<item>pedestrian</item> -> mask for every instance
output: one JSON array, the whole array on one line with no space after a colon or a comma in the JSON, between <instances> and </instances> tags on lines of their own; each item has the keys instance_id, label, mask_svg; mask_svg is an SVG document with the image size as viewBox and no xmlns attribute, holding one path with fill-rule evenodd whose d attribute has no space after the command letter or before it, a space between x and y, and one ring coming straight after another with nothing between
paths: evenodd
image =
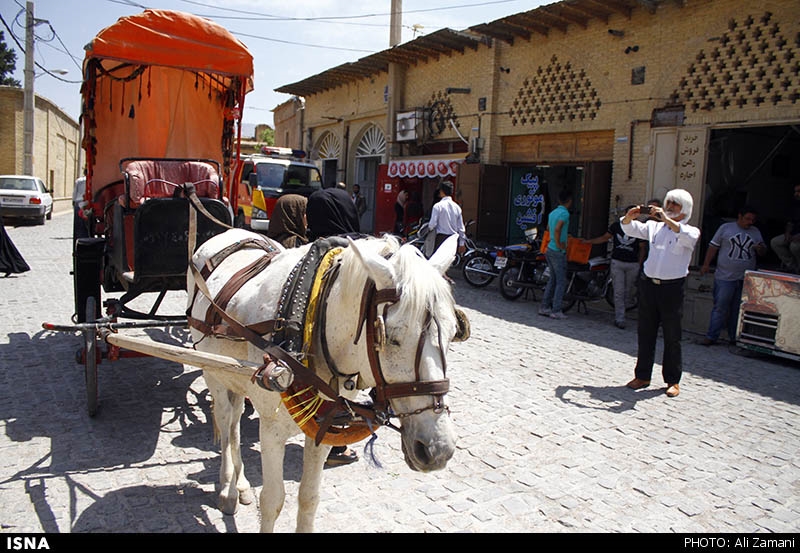
<instances>
[{"instance_id":1,"label":"pedestrian","mask_svg":"<svg viewBox=\"0 0 800 553\"><path fill-rule=\"evenodd\" d=\"M366 212L366 200L360 192L360 185L354 183L351 198L356 207L359 218Z\"/></svg>"},{"instance_id":2,"label":"pedestrian","mask_svg":"<svg viewBox=\"0 0 800 553\"><path fill-rule=\"evenodd\" d=\"M313 239L324 238L335 235L349 235L354 238L360 233L359 220L355 205L345 190L335 187L315 191L308 199L306 210L306 218L308 225L308 233ZM358 455L354 450L346 446L333 446L326 460L326 465L331 466L345 465L358 461Z\"/></svg>"},{"instance_id":3,"label":"pedestrian","mask_svg":"<svg viewBox=\"0 0 800 553\"><path fill-rule=\"evenodd\" d=\"M614 324L617 328L626 329L626 310L633 305L640 268L641 251L645 241L626 235L622 229L619 220L615 220L604 234L592 239L583 239L582 243L593 244L601 244L612 240L612 246L610 272L613 284L615 316ZM635 206L631 205L624 209L626 213Z\"/></svg>"},{"instance_id":4,"label":"pedestrian","mask_svg":"<svg viewBox=\"0 0 800 553\"><path fill-rule=\"evenodd\" d=\"M572 205L573 197L571 190L564 188L558 194L559 205L549 213L547 228L550 236L545 253L545 257L550 273L550 277L547 282L538 315L548 316L554 319L567 319L562 310L562 301L567 282L567 249L569 220L570 216L569 210Z\"/></svg>"},{"instance_id":5,"label":"pedestrian","mask_svg":"<svg viewBox=\"0 0 800 553\"><path fill-rule=\"evenodd\" d=\"M708 330L700 344L708 346L716 343L723 328L727 328L729 343L735 343L735 339L745 271L756 269L756 255L766 255L767 249L760 231L754 225L757 218L757 211L748 205L739 209L736 221L722 224L711 239L701 270L701 275L708 273L711 261L718 255L714 273L713 304Z\"/></svg>"},{"instance_id":6,"label":"pedestrian","mask_svg":"<svg viewBox=\"0 0 800 553\"><path fill-rule=\"evenodd\" d=\"M770 246L780 259L782 263L781 268L795 273L800 272L800 184L796 184L793 189L793 197L791 202L788 207L787 220L783 234L773 237L770 242Z\"/></svg>"},{"instance_id":7,"label":"pedestrian","mask_svg":"<svg viewBox=\"0 0 800 553\"><path fill-rule=\"evenodd\" d=\"M360 233L360 225L355 206L347 192L335 187L315 191L308 199L306 214L308 227L307 234L310 241L318 238L336 235L355 234Z\"/></svg>"},{"instance_id":8,"label":"pedestrian","mask_svg":"<svg viewBox=\"0 0 800 553\"><path fill-rule=\"evenodd\" d=\"M308 243L306 231L307 224L306 217L307 198L297 194L287 194L280 197L276 202L267 232L268 237L280 243L286 248L298 247Z\"/></svg>"},{"instance_id":9,"label":"pedestrian","mask_svg":"<svg viewBox=\"0 0 800 553\"><path fill-rule=\"evenodd\" d=\"M394 234L400 236L404 236L405 222L405 208L408 200L409 194L407 190L401 190L398 194L394 205L395 215Z\"/></svg>"},{"instance_id":10,"label":"pedestrian","mask_svg":"<svg viewBox=\"0 0 800 553\"><path fill-rule=\"evenodd\" d=\"M458 234L458 252L463 253L466 249L466 236L461 207L452 199L453 189L453 184L449 181L442 181L438 188L438 193L439 201L434 204L431 213L431 217L428 223L428 228L430 232L435 232L434 252L438 249L441 244L449 237L454 234Z\"/></svg>"},{"instance_id":11,"label":"pedestrian","mask_svg":"<svg viewBox=\"0 0 800 553\"><path fill-rule=\"evenodd\" d=\"M20 253L5 230L2 217L0 214L0 273L4 273L4 277L10 277L11 274L19 274L30 270L29 266Z\"/></svg>"},{"instance_id":12,"label":"pedestrian","mask_svg":"<svg viewBox=\"0 0 800 553\"><path fill-rule=\"evenodd\" d=\"M88 203L85 199L86 183L86 176L77 178L74 184L72 199L73 205L73 240L80 238L84 238L89 237L89 226L87 218L83 214L83 210Z\"/></svg>"},{"instance_id":13,"label":"pedestrian","mask_svg":"<svg viewBox=\"0 0 800 553\"><path fill-rule=\"evenodd\" d=\"M680 391L679 385L682 373L682 315L686 277L693 252L701 231L687 222L692 213L693 199L689 192L681 189L673 189L665 195L664 208L652 206L648 209L652 218L644 222L637 220L644 208L638 206L628 211L621 220L622 229L630 236L646 240L650 249L639 281L638 344L637 362L634 371L634 379L627 383L627 387L636 390L649 386L652 373L659 327L663 333L662 375L667 386L666 393L667 397L676 397Z\"/></svg>"}]
</instances>

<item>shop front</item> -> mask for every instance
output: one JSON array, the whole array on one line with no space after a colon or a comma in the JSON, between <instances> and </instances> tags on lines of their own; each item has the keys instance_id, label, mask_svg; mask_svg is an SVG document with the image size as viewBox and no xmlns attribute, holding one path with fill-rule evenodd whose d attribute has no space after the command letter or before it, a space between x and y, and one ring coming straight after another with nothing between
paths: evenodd
<instances>
[{"instance_id":1,"label":"shop front","mask_svg":"<svg viewBox=\"0 0 800 553\"><path fill-rule=\"evenodd\" d=\"M375 210L375 234L393 232L396 221L395 204L401 191L407 191L408 197L403 212L402 226L404 235L416 223L423 219L429 219L431 209L437 198L436 194L439 183L445 180L451 181L454 186L454 196L458 195L458 186L459 170L464 160L463 154L452 154L444 156L425 156L394 159L378 167L378 171Z\"/></svg>"}]
</instances>

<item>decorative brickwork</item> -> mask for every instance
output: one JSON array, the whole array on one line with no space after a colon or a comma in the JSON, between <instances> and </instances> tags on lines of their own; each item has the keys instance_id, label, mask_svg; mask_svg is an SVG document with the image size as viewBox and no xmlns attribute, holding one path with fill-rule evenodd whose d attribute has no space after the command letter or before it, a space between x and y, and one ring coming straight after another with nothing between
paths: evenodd
<instances>
[{"instance_id":1,"label":"decorative brickwork","mask_svg":"<svg viewBox=\"0 0 800 553\"><path fill-rule=\"evenodd\" d=\"M782 32L780 23L772 13L766 12L759 17L748 16L741 20L731 19L726 32L716 40L717 44L701 50L689 67L671 97L672 103L684 103L687 111L695 112L699 110L736 109L747 107L757 107L763 104L775 106L797 104L800 99L800 33L788 39Z\"/></svg>"},{"instance_id":2,"label":"decorative brickwork","mask_svg":"<svg viewBox=\"0 0 800 553\"><path fill-rule=\"evenodd\" d=\"M427 102L426 106L430 111L430 117L428 121L428 129L430 136L435 138L441 134L448 128L450 120L453 120L456 127L461 127L455 112L451 98L445 91L440 90L432 94L431 99Z\"/></svg>"},{"instance_id":3,"label":"decorative brickwork","mask_svg":"<svg viewBox=\"0 0 800 553\"><path fill-rule=\"evenodd\" d=\"M546 67L539 66L535 74L525 79L514 100L510 111L511 121L514 126L559 124L566 122L590 120L595 118L601 105L598 93L583 69L575 69L569 61L562 65L554 54Z\"/></svg>"}]
</instances>

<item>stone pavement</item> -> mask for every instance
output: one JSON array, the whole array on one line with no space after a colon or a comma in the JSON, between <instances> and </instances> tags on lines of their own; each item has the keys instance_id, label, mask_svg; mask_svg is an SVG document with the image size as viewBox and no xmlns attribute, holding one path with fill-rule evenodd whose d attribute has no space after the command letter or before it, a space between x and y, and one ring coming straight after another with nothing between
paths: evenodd
<instances>
[{"instance_id":1,"label":"stone pavement","mask_svg":"<svg viewBox=\"0 0 800 553\"><path fill-rule=\"evenodd\" d=\"M426 475L411 471L403 461L397 433L381 428L375 450L382 469L367 463L360 443L361 462L325 470L317 522L317 532L625 532L798 532L800 524L800 367L791 361L737 355L724 346L705 348L684 337L685 373L679 398L667 399L657 366L651 388L636 392L626 389L635 359L635 329L617 330L608 311L593 308L560 322L535 315L538 304L530 300L506 301L493 285L475 290L457 278L455 295L471 319L472 339L452 346L448 358L451 389L448 399L459 440L456 454L444 470ZM42 321L68 324L72 309L70 215L60 213L45 225L6 228L33 271L0 280L0 533L41 532L257 532L258 505L242 506L235 516L223 516L215 507L214 483L220 465L209 419L209 395L199 370L154 358L124 359L100 364L100 412L91 420L86 414L83 368L73 359L81 341L77 335L42 330ZM288 498L276 530L293 531L303 443L298 438L288 444L284 473ZM254 486L261 485L256 418L249 409L243 419L242 437L247 476ZM148 330L153 339L185 344L186 331ZM166 301L179 314L185 297L178 292Z\"/></svg>"}]
</instances>

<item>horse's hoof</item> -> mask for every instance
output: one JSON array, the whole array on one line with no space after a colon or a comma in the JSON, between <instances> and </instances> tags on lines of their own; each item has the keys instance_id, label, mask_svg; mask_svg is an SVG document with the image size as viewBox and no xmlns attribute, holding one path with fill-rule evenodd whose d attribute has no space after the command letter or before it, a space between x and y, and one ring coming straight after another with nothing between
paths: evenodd
<instances>
[{"instance_id":1,"label":"horse's hoof","mask_svg":"<svg viewBox=\"0 0 800 553\"><path fill-rule=\"evenodd\" d=\"M219 509L223 514L228 515L235 515L239 507L238 495L232 498L220 496L218 505Z\"/></svg>"},{"instance_id":2,"label":"horse's hoof","mask_svg":"<svg viewBox=\"0 0 800 553\"><path fill-rule=\"evenodd\" d=\"M245 505L249 505L253 503L255 499L255 495L252 489L243 490L239 492L239 503Z\"/></svg>"}]
</instances>

